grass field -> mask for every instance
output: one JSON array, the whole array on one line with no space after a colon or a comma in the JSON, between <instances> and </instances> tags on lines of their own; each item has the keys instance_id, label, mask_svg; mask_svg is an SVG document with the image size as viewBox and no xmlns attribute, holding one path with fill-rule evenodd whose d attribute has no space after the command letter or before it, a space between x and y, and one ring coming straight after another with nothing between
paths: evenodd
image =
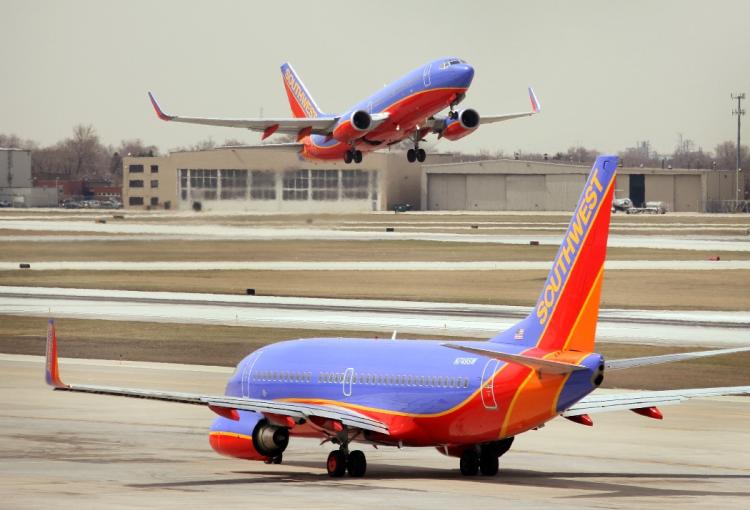
<instances>
[{"instance_id":1,"label":"grass field","mask_svg":"<svg viewBox=\"0 0 750 510\"><path fill-rule=\"evenodd\" d=\"M233 327L225 326L189 325L68 319L60 319L56 322L60 357L71 357L233 366L253 350L281 340L321 336L319 331ZM750 352L686 362L606 373L604 388L666 389L691 387L745 385L750 384L750 375L746 369L750 364ZM9 316L0 316L0 352L43 355L45 350L46 319ZM597 351L611 359L617 359L687 351L687 349L606 343L597 345ZM336 336L358 338L373 338L379 334L365 331L341 331ZM44 378L40 368L39 380ZM443 336L431 339L446 340ZM108 381L95 381L104 385Z\"/></svg>"},{"instance_id":2,"label":"grass field","mask_svg":"<svg viewBox=\"0 0 750 510\"><path fill-rule=\"evenodd\" d=\"M0 253L0 261L23 262L46 261L170 261L174 260L189 261L449 261L551 261L557 250L557 246L545 245L535 246L474 243L453 243L407 240L379 241L303 241L299 240L249 241L191 241L177 240L119 241L113 237L112 241L32 242L15 241L4 245ZM608 260L705 260L709 257L719 255L722 260L750 260L750 252L717 252L638 248L609 248L607 255Z\"/></svg>"},{"instance_id":3,"label":"grass field","mask_svg":"<svg viewBox=\"0 0 750 510\"><path fill-rule=\"evenodd\" d=\"M546 278L546 271L154 271L143 272L123 271L14 271L0 271L0 282L5 285L157 291L166 291L244 294L246 288L255 288L258 295L413 300L533 306ZM622 270L606 272L603 286L602 308L750 311L750 271L739 270L689 271Z\"/></svg>"}]
</instances>

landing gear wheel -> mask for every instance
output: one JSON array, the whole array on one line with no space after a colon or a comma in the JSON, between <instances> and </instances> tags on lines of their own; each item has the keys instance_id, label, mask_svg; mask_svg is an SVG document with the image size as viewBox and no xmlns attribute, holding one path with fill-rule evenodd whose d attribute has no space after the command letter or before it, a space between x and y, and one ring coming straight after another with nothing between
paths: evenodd
<instances>
[{"instance_id":1,"label":"landing gear wheel","mask_svg":"<svg viewBox=\"0 0 750 510\"><path fill-rule=\"evenodd\" d=\"M482 455L479 461L479 468L483 476L494 476L497 474L499 467L499 461L498 457L491 452L487 452L487 454Z\"/></svg>"},{"instance_id":2,"label":"landing gear wheel","mask_svg":"<svg viewBox=\"0 0 750 510\"><path fill-rule=\"evenodd\" d=\"M326 465L329 476L336 478L342 477L346 471L347 458L345 453L340 450L335 450L329 453Z\"/></svg>"},{"instance_id":3,"label":"landing gear wheel","mask_svg":"<svg viewBox=\"0 0 750 510\"><path fill-rule=\"evenodd\" d=\"M344 154L344 161L346 164L350 164L352 162L353 158L352 152L350 151L346 151Z\"/></svg>"},{"instance_id":4,"label":"landing gear wheel","mask_svg":"<svg viewBox=\"0 0 750 510\"><path fill-rule=\"evenodd\" d=\"M473 448L469 448L463 452L460 458L460 470L462 475L467 476L473 476L477 475L479 468L479 457L477 453Z\"/></svg>"},{"instance_id":5,"label":"landing gear wheel","mask_svg":"<svg viewBox=\"0 0 750 510\"><path fill-rule=\"evenodd\" d=\"M424 162L426 158L426 153L424 149L418 148L420 149L416 149L416 158L419 163Z\"/></svg>"},{"instance_id":6,"label":"landing gear wheel","mask_svg":"<svg viewBox=\"0 0 750 510\"><path fill-rule=\"evenodd\" d=\"M408 162L412 163L416 161L417 157L416 151L413 149L409 149L407 152L407 158Z\"/></svg>"},{"instance_id":7,"label":"landing gear wheel","mask_svg":"<svg viewBox=\"0 0 750 510\"><path fill-rule=\"evenodd\" d=\"M449 113L449 117L452 119L458 119L458 112L456 111L450 111Z\"/></svg>"},{"instance_id":8,"label":"landing gear wheel","mask_svg":"<svg viewBox=\"0 0 750 510\"><path fill-rule=\"evenodd\" d=\"M359 450L355 450L350 452L347 464L347 468L350 476L353 477L361 477L365 475L367 464L365 454Z\"/></svg>"},{"instance_id":9,"label":"landing gear wheel","mask_svg":"<svg viewBox=\"0 0 750 510\"><path fill-rule=\"evenodd\" d=\"M356 163L361 163L362 159L362 152L359 150L354 150L353 153L353 161Z\"/></svg>"}]
</instances>

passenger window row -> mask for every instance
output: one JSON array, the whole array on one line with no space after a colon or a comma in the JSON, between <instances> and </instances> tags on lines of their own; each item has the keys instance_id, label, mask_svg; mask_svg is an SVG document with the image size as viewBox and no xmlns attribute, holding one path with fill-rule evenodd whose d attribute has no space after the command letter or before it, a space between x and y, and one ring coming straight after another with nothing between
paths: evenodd
<instances>
[{"instance_id":1,"label":"passenger window row","mask_svg":"<svg viewBox=\"0 0 750 510\"><path fill-rule=\"evenodd\" d=\"M468 388L470 379L462 377L413 375L401 375L361 373L352 376L352 384L373 385L388 385L416 387ZM322 383L344 383L345 373L324 372L320 372L318 381Z\"/></svg>"},{"instance_id":2,"label":"passenger window row","mask_svg":"<svg viewBox=\"0 0 750 510\"><path fill-rule=\"evenodd\" d=\"M255 381L289 382L304 383L312 383L312 372L278 371L257 371L252 374L252 379Z\"/></svg>"}]
</instances>

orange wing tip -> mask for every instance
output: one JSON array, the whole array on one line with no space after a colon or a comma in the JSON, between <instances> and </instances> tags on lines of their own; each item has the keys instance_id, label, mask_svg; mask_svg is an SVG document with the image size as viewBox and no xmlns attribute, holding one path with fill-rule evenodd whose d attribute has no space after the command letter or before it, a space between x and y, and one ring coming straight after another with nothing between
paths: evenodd
<instances>
[{"instance_id":1,"label":"orange wing tip","mask_svg":"<svg viewBox=\"0 0 750 510\"><path fill-rule=\"evenodd\" d=\"M153 94L149 90L148 95L152 105L157 115L161 120L168 121L172 120L175 117L165 114L162 110Z\"/></svg>"},{"instance_id":2,"label":"orange wing tip","mask_svg":"<svg viewBox=\"0 0 750 510\"><path fill-rule=\"evenodd\" d=\"M57 340L55 327L53 319L48 319L48 327L46 349L46 360L45 377L47 384L56 388L68 388L68 385L64 384L60 377L58 363Z\"/></svg>"}]
</instances>

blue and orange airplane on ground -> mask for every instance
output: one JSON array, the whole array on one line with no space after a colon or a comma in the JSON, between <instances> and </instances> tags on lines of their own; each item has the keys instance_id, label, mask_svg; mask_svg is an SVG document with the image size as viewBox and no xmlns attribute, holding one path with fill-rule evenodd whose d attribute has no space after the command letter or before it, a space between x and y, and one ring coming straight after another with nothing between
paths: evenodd
<instances>
[{"instance_id":1,"label":"blue and orange airplane on ground","mask_svg":"<svg viewBox=\"0 0 750 510\"><path fill-rule=\"evenodd\" d=\"M162 110L151 92L149 96L158 117L163 120L217 126L242 128L263 132L263 140L275 133L283 133L295 136L298 142L264 145L258 147L293 150L310 159L343 159L347 163L362 161L363 153L387 147L405 140L411 140L414 148L407 150L407 158L410 162L426 160L426 152L418 145L429 133L436 133L439 138L457 140L475 131L480 125L533 115L540 112L540 104L531 87L529 93L532 108L529 112L487 116L481 116L473 109L453 110L465 97L474 76L473 66L458 58L441 58L427 63L385 87L340 115L331 115L322 112L289 63L281 65L283 82L294 118L235 119L203 118L168 115ZM448 115L437 115L446 108L450 109Z\"/></svg>"},{"instance_id":2,"label":"blue and orange airplane on ground","mask_svg":"<svg viewBox=\"0 0 750 510\"><path fill-rule=\"evenodd\" d=\"M499 459L511 446L514 437L560 416L585 425L593 424L589 414L627 409L651 418L663 418L657 406L677 403L691 397L750 393L750 386L593 395L608 371L750 350L749 347L606 361L594 348L617 162L617 157L601 156L595 162L535 307L525 319L487 341L447 341L321 338L286 341L263 347L241 360L229 381L224 395L203 395L139 389L64 384L59 376L56 337L52 320L48 334L46 379L55 389L205 405L219 416L212 425L209 437L212 448L225 456L279 463L291 436L318 437L340 446L328 455L327 470L332 477L365 475L367 459L361 450L349 450L353 441L378 445L435 447L442 453L460 458L460 472L465 475L493 475L498 471Z\"/></svg>"}]
</instances>

